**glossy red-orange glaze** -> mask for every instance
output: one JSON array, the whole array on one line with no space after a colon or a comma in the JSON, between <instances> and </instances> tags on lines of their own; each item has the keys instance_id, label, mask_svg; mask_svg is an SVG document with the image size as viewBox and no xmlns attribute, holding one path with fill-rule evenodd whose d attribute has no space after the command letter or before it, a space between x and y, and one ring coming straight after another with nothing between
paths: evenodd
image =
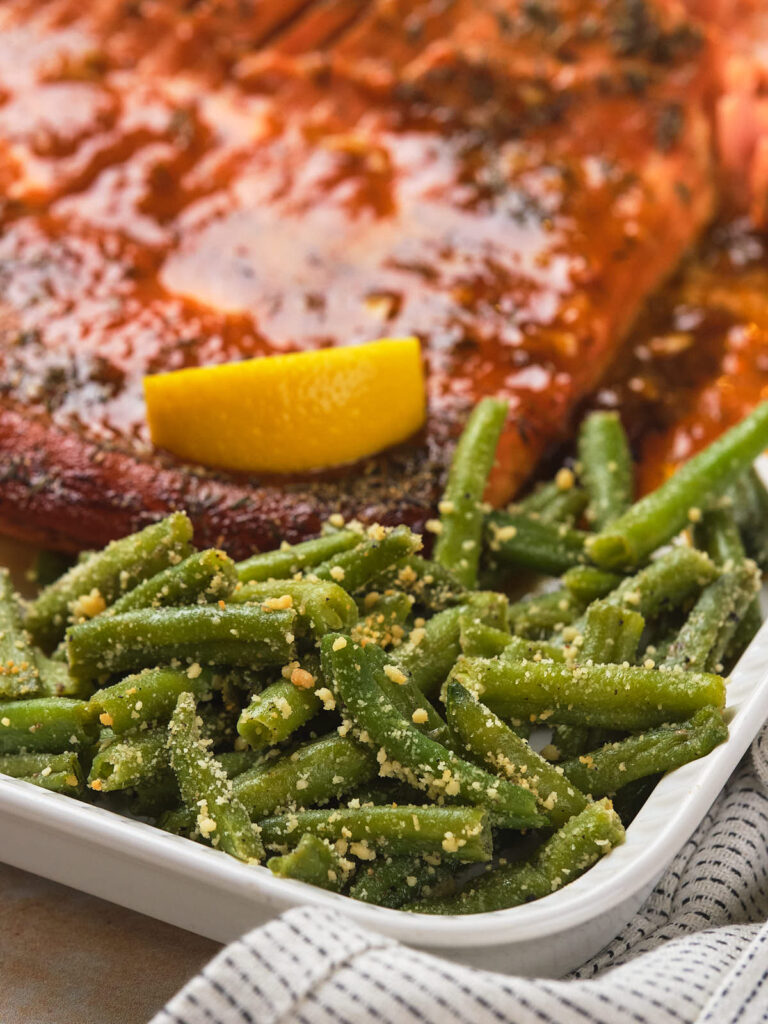
<instances>
[{"instance_id":1,"label":"glossy red-orange glaze","mask_svg":"<svg viewBox=\"0 0 768 1024\"><path fill-rule=\"evenodd\" d=\"M640 465L639 484L643 492L653 489L681 464L748 413L759 401L768 398L768 253L765 239L750 231L745 219L713 230L694 260L647 308L622 355L595 396L595 405L620 409L633 440Z\"/></svg>"},{"instance_id":2,"label":"glossy red-orange glaze","mask_svg":"<svg viewBox=\"0 0 768 1024\"><path fill-rule=\"evenodd\" d=\"M201 543L223 541L236 553L315 530L330 510L423 523L440 488L452 444L472 404L485 393L506 396L511 411L491 496L502 501L527 477L545 446L565 436L573 409L598 383L645 300L675 268L712 211L709 125L704 110L705 46L674 4L617 0L496 0L252 3L18 1L0 8L0 323L0 520L5 527L64 546L93 545L182 503L190 507ZM140 381L147 372L407 334L421 337L428 369L429 420L425 433L403 448L329 477L288 482L215 476L152 452L146 433Z\"/></svg>"}]
</instances>

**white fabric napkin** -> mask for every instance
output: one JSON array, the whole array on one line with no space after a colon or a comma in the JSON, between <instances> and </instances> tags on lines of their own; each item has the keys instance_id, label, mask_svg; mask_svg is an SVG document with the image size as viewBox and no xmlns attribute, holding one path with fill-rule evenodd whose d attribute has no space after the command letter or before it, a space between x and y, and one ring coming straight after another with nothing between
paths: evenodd
<instances>
[{"instance_id":1,"label":"white fabric napkin","mask_svg":"<svg viewBox=\"0 0 768 1024\"><path fill-rule=\"evenodd\" d=\"M638 914L606 949L563 981L509 977L464 967L415 951L362 928L337 912L307 908L294 909L227 947L168 1003L150 1024L484 1024L756 1024L768 1017L768 726L694 835L682 850Z\"/></svg>"}]
</instances>

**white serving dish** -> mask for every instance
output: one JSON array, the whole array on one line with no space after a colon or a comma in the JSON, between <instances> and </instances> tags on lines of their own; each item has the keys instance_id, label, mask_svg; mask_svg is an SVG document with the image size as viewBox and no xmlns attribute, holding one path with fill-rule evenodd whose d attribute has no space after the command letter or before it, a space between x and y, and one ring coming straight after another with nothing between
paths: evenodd
<instances>
[{"instance_id":1,"label":"white serving dish","mask_svg":"<svg viewBox=\"0 0 768 1024\"><path fill-rule=\"evenodd\" d=\"M368 905L291 880L277 879L265 868L244 865L225 854L118 815L0 774L0 860L221 942L232 940L295 905L335 908L362 925L411 945L467 964L508 973L556 977L583 962L605 945L635 913L667 866L701 821L768 716L768 622L765 623L734 671L728 689L730 739L705 758L688 764L663 779L629 828L626 842L567 887L531 904L487 914L451 918L415 915Z\"/></svg>"},{"instance_id":2,"label":"white serving dish","mask_svg":"<svg viewBox=\"0 0 768 1024\"><path fill-rule=\"evenodd\" d=\"M227 855L143 824L0 775L0 860L220 941L229 941L294 905L332 906L363 925L412 945L465 963L511 973L554 977L581 963L611 939L639 907L663 871L702 819L768 715L768 622L740 661L729 686L730 740L702 760L692 762L663 779L628 830L627 842L570 885L535 903L488 914L452 918L419 916L367 905L296 882L275 878L266 868L246 866Z\"/></svg>"}]
</instances>

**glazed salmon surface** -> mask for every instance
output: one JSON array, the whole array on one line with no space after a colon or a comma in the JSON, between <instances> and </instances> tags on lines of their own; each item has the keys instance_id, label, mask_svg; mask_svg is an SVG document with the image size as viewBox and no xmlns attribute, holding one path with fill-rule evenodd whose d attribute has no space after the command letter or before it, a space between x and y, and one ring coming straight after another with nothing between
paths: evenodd
<instances>
[{"instance_id":1,"label":"glazed salmon surface","mask_svg":"<svg viewBox=\"0 0 768 1024\"><path fill-rule=\"evenodd\" d=\"M487 393L507 397L510 410L491 497L504 501L528 477L543 451L566 436L576 407L598 385L646 300L671 275L712 217L714 200L707 33L677 4L647 0L444 0L184 2L56 2L5 3L0 10L0 359L0 523L6 531L67 549L99 545L177 507L189 509L199 544L223 543L235 556L314 532L331 511L421 527L435 504L455 439L473 402ZM429 424L413 442L354 466L300 479L239 478L180 463L149 445L141 389L145 373L409 334L420 336L428 369Z\"/></svg>"}]
</instances>

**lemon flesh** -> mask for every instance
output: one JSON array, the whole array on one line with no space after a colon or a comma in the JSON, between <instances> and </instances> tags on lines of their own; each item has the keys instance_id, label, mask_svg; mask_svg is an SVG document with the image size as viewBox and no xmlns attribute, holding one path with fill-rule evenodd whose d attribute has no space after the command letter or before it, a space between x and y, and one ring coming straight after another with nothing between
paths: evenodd
<instances>
[{"instance_id":1,"label":"lemon flesh","mask_svg":"<svg viewBox=\"0 0 768 1024\"><path fill-rule=\"evenodd\" d=\"M426 413L424 377L418 338L382 339L368 344L259 358L207 367L192 368L144 377L144 388L152 443L186 460L205 465L240 471L285 473L305 471L349 463L403 441L423 425Z\"/></svg>"}]
</instances>

